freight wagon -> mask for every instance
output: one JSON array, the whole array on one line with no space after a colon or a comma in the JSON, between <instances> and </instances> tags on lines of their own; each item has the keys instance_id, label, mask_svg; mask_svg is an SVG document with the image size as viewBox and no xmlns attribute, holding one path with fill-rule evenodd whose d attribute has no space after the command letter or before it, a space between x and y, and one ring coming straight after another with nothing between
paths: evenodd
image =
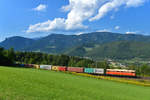
<instances>
[{"instance_id":1,"label":"freight wagon","mask_svg":"<svg viewBox=\"0 0 150 100\"><path fill-rule=\"evenodd\" d=\"M97 74L105 74L105 70L101 68L94 68L94 73Z\"/></svg>"},{"instance_id":2,"label":"freight wagon","mask_svg":"<svg viewBox=\"0 0 150 100\"><path fill-rule=\"evenodd\" d=\"M37 69L41 68L40 67L40 65L38 65L34 64L33 67Z\"/></svg>"},{"instance_id":3,"label":"freight wagon","mask_svg":"<svg viewBox=\"0 0 150 100\"><path fill-rule=\"evenodd\" d=\"M20 64L21 67L25 67L25 64Z\"/></svg>"},{"instance_id":4,"label":"freight wagon","mask_svg":"<svg viewBox=\"0 0 150 100\"><path fill-rule=\"evenodd\" d=\"M84 72L84 68L80 67L67 67L67 71L74 72L83 73Z\"/></svg>"},{"instance_id":5,"label":"freight wagon","mask_svg":"<svg viewBox=\"0 0 150 100\"><path fill-rule=\"evenodd\" d=\"M94 68L84 68L84 72L87 73L95 73L95 72Z\"/></svg>"},{"instance_id":6,"label":"freight wagon","mask_svg":"<svg viewBox=\"0 0 150 100\"><path fill-rule=\"evenodd\" d=\"M32 64L25 64L25 67L30 68L34 68L34 65Z\"/></svg>"},{"instance_id":7,"label":"freight wagon","mask_svg":"<svg viewBox=\"0 0 150 100\"><path fill-rule=\"evenodd\" d=\"M60 71L67 71L67 67L63 66L59 66L58 69Z\"/></svg>"},{"instance_id":8,"label":"freight wagon","mask_svg":"<svg viewBox=\"0 0 150 100\"><path fill-rule=\"evenodd\" d=\"M104 69L98 68L84 68L84 73L97 74L104 74Z\"/></svg>"},{"instance_id":9,"label":"freight wagon","mask_svg":"<svg viewBox=\"0 0 150 100\"><path fill-rule=\"evenodd\" d=\"M52 70L57 71L59 71L59 66L52 66Z\"/></svg>"},{"instance_id":10,"label":"freight wagon","mask_svg":"<svg viewBox=\"0 0 150 100\"><path fill-rule=\"evenodd\" d=\"M53 66L49 65L40 65L40 69L51 70L51 67Z\"/></svg>"},{"instance_id":11,"label":"freight wagon","mask_svg":"<svg viewBox=\"0 0 150 100\"><path fill-rule=\"evenodd\" d=\"M73 72L82 73L97 74L102 75L117 76L123 76L132 77L136 77L136 71L134 70L116 69L110 69L94 68L90 68L76 67L72 67L60 66L44 65L28 64L20 64L21 67L34 68L39 69L37 68L49 70L60 71L66 71Z\"/></svg>"}]
</instances>

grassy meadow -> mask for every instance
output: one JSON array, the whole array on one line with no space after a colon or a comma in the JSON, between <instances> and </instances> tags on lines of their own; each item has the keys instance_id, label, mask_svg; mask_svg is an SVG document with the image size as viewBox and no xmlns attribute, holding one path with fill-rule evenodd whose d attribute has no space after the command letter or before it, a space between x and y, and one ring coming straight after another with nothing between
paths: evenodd
<instances>
[{"instance_id":1,"label":"grassy meadow","mask_svg":"<svg viewBox=\"0 0 150 100\"><path fill-rule=\"evenodd\" d=\"M0 100L150 100L150 87L139 86L135 85L116 82L107 80L103 80L92 78L74 75L61 72L57 72L44 70L30 69L20 68L0 67Z\"/></svg>"}]
</instances>

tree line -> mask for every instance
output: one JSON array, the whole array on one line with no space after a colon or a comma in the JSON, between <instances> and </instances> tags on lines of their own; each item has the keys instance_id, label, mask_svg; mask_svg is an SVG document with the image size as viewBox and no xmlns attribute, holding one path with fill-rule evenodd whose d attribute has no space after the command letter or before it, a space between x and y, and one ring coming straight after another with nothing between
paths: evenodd
<instances>
[{"instance_id":1,"label":"tree line","mask_svg":"<svg viewBox=\"0 0 150 100\"><path fill-rule=\"evenodd\" d=\"M71 67L69 66L76 67L80 67L97 68L102 68L107 69L112 68L108 63L107 61L98 61L98 62L93 60L79 57L63 55L55 55L49 54L38 52L22 52L14 51L13 48L6 50L2 48L0 48L0 65L12 66L16 64L38 64L53 65L62 66L66 66ZM128 66L128 69L131 69L136 70L138 75L150 75L150 65L144 64L145 65L138 66L134 65Z\"/></svg>"},{"instance_id":2,"label":"tree line","mask_svg":"<svg viewBox=\"0 0 150 100\"><path fill-rule=\"evenodd\" d=\"M8 65L6 66L11 65L15 64L14 63L15 55L15 53L13 49L5 50L2 48L0 48L0 65Z\"/></svg>"},{"instance_id":3,"label":"tree line","mask_svg":"<svg viewBox=\"0 0 150 100\"><path fill-rule=\"evenodd\" d=\"M8 50L4 50L3 48L0 48L0 65L5 65L22 64L40 64L38 65L42 64L49 65L66 66L80 67L97 68L107 68L109 67L107 62L105 61L96 62L93 60L79 57L63 55L55 55L49 54L38 52L21 52L17 51L15 52L12 48Z\"/></svg>"}]
</instances>

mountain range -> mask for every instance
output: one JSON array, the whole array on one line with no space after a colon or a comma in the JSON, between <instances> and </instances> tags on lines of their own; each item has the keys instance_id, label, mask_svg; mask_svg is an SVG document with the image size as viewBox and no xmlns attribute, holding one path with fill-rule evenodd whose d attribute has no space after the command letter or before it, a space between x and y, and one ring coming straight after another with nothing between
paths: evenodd
<instances>
[{"instance_id":1,"label":"mountain range","mask_svg":"<svg viewBox=\"0 0 150 100\"><path fill-rule=\"evenodd\" d=\"M131 34L123 34L107 32L91 32L93 33L89 33L78 35L73 35L55 34L51 34L45 37L44 37L37 39L31 39L17 36L11 37L6 39L0 43L0 46L5 48L6 49L13 48L17 51L28 51L41 52L55 54L65 54L73 56L77 56L88 57L95 59L103 58L122 59L131 59L136 57L143 58L149 58L150 56L149 51L150 53L150 36L139 35Z\"/></svg>"}]
</instances>

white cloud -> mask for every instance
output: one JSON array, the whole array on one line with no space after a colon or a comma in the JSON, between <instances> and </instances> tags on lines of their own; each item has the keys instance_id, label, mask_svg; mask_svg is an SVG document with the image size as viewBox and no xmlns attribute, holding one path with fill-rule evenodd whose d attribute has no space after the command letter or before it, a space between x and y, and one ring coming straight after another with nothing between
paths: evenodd
<instances>
[{"instance_id":1,"label":"white cloud","mask_svg":"<svg viewBox=\"0 0 150 100\"><path fill-rule=\"evenodd\" d=\"M43 32L47 31L48 33L49 30L62 29L64 28L64 22L65 20L61 18L57 18L52 21L49 20L45 22L36 24L34 25L30 25L28 30L27 31L28 33L33 32Z\"/></svg>"},{"instance_id":2,"label":"white cloud","mask_svg":"<svg viewBox=\"0 0 150 100\"><path fill-rule=\"evenodd\" d=\"M138 32L135 32L127 31L126 34L136 34Z\"/></svg>"},{"instance_id":3,"label":"white cloud","mask_svg":"<svg viewBox=\"0 0 150 100\"><path fill-rule=\"evenodd\" d=\"M103 29L102 30L98 30L95 32L110 32L110 29Z\"/></svg>"},{"instance_id":4,"label":"white cloud","mask_svg":"<svg viewBox=\"0 0 150 100\"><path fill-rule=\"evenodd\" d=\"M80 33L76 33L76 35L81 35L85 33L83 32L78 32Z\"/></svg>"},{"instance_id":5,"label":"white cloud","mask_svg":"<svg viewBox=\"0 0 150 100\"><path fill-rule=\"evenodd\" d=\"M149 0L127 0L127 4L126 2L127 7L136 7L141 5L145 2Z\"/></svg>"},{"instance_id":6,"label":"white cloud","mask_svg":"<svg viewBox=\"0 0 150 100\"><path fill-rule=\"evenodd\" d=\"M30 25L27 31L28 32L46 31L59 30L64 30L68 31L67 30L85 29L88 27L82 24L83 22L84 21L88 19L95 13L95 10L97 6L97 4L99 0L69 0L69 5L63 6L62 9L64 9L64 10L69 12L67 16L67 19L61 18L55 18L53 21L49 20L45 22L36 24L34 25Z\"/></svg>"},{"instance_id":7,"label":"white cloud","mask_svg":"<svg viewBox=\"0 0 150 100\"><path fill-rule=\"evenodd\" d=\"M69 0L69 4L65 6L62 7L63 10L67 12L68 12L66 20L65 18L55 18L54 20L50 20L40 23L34 25L30 25L27 31L28 32L33 32L42 31L42 32L46 31L65 30L65 31L76 30L85 29L89 27L83 24L83 22L87 20L91 21L98 20L102 18L109 12L113 10L116 12L117 11L118 11L120 6L131 7L136 7L144 3L147 0ZM42 5L42 4L35 8L33 9L37 11L43 11L45 8L46 10L46 5Z\"/></svg>"},{"instance_id":8,"label":"white cloud","mask_svg":"<svg viewBox=\"0 0 150 100\"><path fill-rule=\"evenodd\" d=\"M119 30L120 28L120 26L115 26L115 30Z\"/></svg>"},{"instance_id":9,"label":"white cloud","mask_svg":"<svg viewBox=\"0 0 150 100\"><path fill-rule=\"evenodd\" d=\"M102 18L109 12L113 10L115 10L119 8L121 6L131 7L135 7L139 6L145 2L147 0L106 0L107 2L100 7L97 15L93 17L90 19L89 20L91 21L98 20Z\"/></svg>"},{"instance_id":10,"label":"white cloud","mask_svg":"<svg viewBox=\"0 0 150 100\"><path fill-rule=\"evenodd\" d=\"M42 4L39 5L35 8L32 9L35 11L45 11L47 7L46 5Z\"/></svg>"}]
</instances>

